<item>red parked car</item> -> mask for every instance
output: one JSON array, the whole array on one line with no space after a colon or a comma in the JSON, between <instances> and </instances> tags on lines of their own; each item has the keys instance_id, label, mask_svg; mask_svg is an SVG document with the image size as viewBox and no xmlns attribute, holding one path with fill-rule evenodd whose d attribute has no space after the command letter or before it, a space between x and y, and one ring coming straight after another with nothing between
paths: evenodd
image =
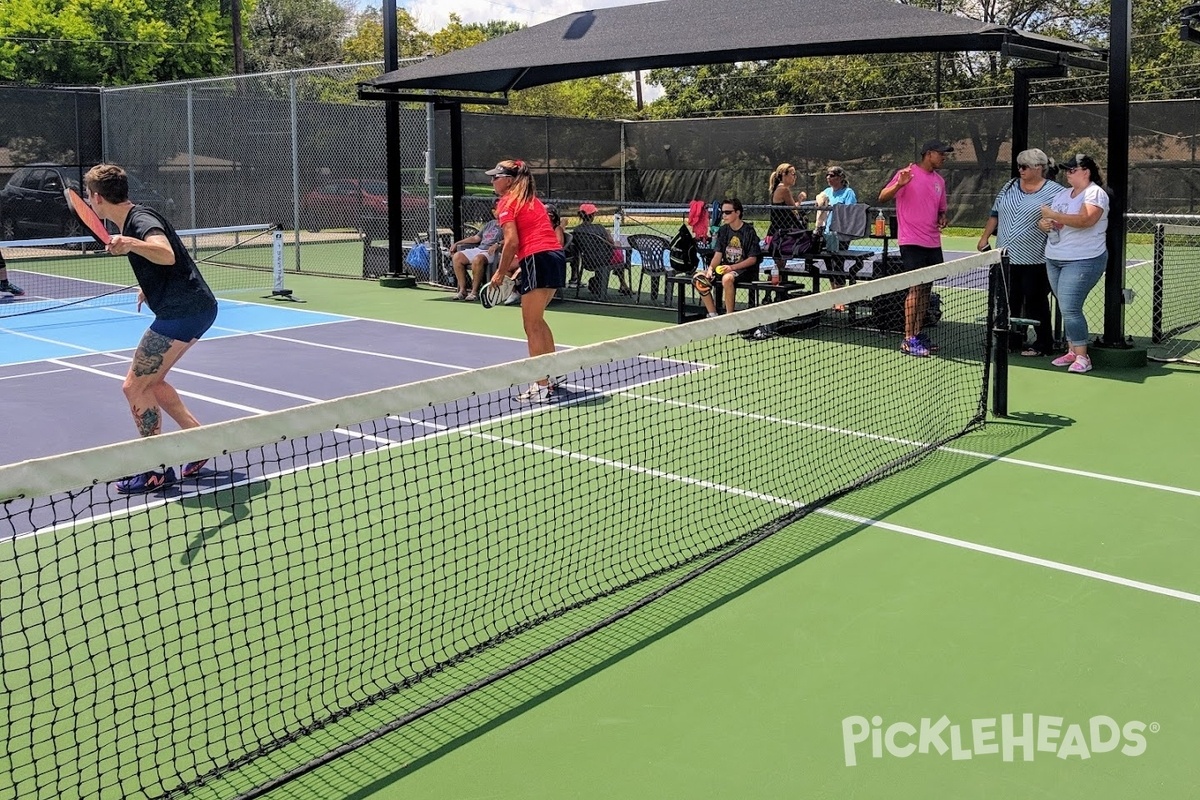
<instances>
[{"instance_id":1,"label":"red parked car","mask_svg":"<svg viewBox=\"0 0 1200 800\"><path fill-rule=\"evenodd\" d=\"M301 203L301 224L306 230L315 231L325 228L360 227L361 217L387 217L389 203L386 181L371 179L339 179L330 181L302 196ZM403 192L402 197L403 214L406 222L414 221L417 229L423 228L428 217L427 198Z\"/></svg>"}]
</instances>

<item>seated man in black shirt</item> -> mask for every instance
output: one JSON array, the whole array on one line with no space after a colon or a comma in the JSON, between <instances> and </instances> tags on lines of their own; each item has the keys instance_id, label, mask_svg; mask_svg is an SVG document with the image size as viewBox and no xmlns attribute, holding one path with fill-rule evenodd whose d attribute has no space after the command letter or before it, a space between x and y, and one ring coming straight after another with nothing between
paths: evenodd
<instances>
[{"instance_id":1,"label":"seated man in black shirt","mask_svg":"<svg viewBox=\"0 0 1200 800\"><path fill-rule=\"evenodd\" d=\"M161 433L161 408L184 429L200 426L172 386L164 379L176 362L212 326L217 314L217 301L171 224L154 209L129 201L127 174L121 167L103 163L89 170L84 180L90 203L99 217L115 223L121 232L113 236L106 248L112 255L127 255L139 285L138 312L144 302L156 316L135 351L123 388L141 437ZM175 481L174 469L169 467L162 472L151 471L118 481L117 490L123 493L155 491ZM194 477L207 461L200 460L183 466L183 477Z\"/></svg>"},{"instance_id":2,"label":"seated man in black shirt","mask_svg":"<svg viewBox=\"0 0 1200 800\"><path fill-rule=\"evenodd\" d=\"M711 281L720 279L723 290L726 314L735 311L735 288L737 284L757 280L762 254L759 238L752 224L742 219L743 205L738 198L723 200L721 212L723 223L714 237L714 253L710 264L704 272ZM715 301L710 293L702 295L701 299L710 317L717 316Z\"/></svg>"}]
</instances>

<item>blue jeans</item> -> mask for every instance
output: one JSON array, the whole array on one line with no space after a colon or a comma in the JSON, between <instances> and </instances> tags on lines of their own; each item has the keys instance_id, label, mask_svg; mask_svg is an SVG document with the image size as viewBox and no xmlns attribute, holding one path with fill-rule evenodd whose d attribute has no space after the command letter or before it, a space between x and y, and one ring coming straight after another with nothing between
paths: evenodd
<instances>
[{"instance_id":1,"label":"blue jeans","mask_svg":"<svg viewBox=\"0 0 1200 800\"><path fill-rule=\"evenodd\" d=\"M1087 296L1105 272L1108 256L1106 252L1092 258L1065 261L1046 258L1047 274L1051 289L1057 300L1063 319L1065 335L1070 346L1087 346L1090 332L1082 309Z\"/></svg>"}]
</instances>

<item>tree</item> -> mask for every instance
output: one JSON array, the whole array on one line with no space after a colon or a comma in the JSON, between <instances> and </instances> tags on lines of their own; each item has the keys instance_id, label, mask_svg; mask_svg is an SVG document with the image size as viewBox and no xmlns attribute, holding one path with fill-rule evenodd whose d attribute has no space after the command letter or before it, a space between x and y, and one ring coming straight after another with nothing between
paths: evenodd
<instances>
[{"instance_id":1,"label":"tree","mask_svg":"<svg viewBox=\"0 0 1200 800\"><path fill-rule=\"evenodd\" d=\"M7 0L0 22L0 79L24 82L105 85L143 83L209 75L221 71L229 56L228 38L220 28L215 0L164 0L151 6L147 0Z\"/></svg>"},{"instance_id":2,"label":"tree","mask_svg":"<svg viewBox=\"0 0 1200 800\"><path fill-rule=\"evenodd\" d=\"M351 20L351 32L344 44L344 52L347 62L354 63L383 60L383 27L381 10L374 8L367 8ZM415 20L406 9L398 9L396 23L399 55L400 59L420 57L432 49L432 36L419 29Z\"/></svg>"},{"instance_id":3,"label":"tree","mask_svg":"<svg viewBox=\"0 0 1200 800\"><path fill-rule=\"evenodd\" d=\"M347 20L347 12L331 0L259 0L248 25L247 68L254 72L265 72L340 63L342 59L342 43Z\"/></svg>"}]
</instances>

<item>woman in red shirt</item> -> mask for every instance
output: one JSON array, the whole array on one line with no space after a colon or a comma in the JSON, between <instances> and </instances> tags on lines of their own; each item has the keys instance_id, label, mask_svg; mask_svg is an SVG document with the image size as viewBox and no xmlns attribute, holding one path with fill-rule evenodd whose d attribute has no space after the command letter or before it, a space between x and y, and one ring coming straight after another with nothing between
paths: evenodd
<instances>
[{"instance_id":1,"label":"woman in red shirt","mask_svg":"<svg viewBox=\"0 0 1200 800\"><path fill-rule=\"evenodd\" d=\"M530 357L553 352L555 348L552 332L544 318L545 309L557 290L565 285L566 273L565 256L543 203L537 197L533 179L526 164L519 160L504 160L486 174L492 178L493 190L501 197L497 206L497 219L504 232L504 242L498 266L491 280L492 286L499 286L505 277L511 275L516 282L516 289L521 295L521 309ZM524 402L550 402L555 388L547 378L539 381L517 397Z\"/></svg>"}]
</instances>

